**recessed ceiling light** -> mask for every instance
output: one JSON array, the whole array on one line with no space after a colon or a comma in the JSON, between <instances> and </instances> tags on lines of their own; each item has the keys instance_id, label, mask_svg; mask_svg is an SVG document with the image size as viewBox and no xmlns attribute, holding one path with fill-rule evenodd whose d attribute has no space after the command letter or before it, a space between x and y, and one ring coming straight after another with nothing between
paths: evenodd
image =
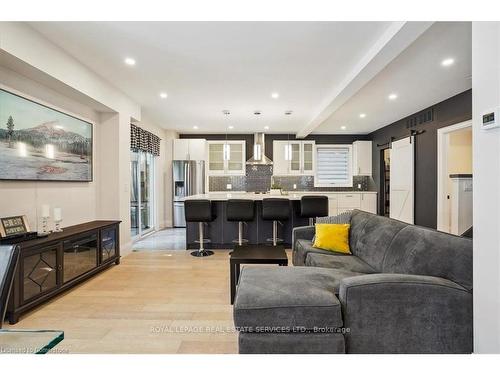
<instances>
[{"instance_id":1,"label":"recessed ceiling light","mask_svg":"<svg viewBox=\"0 0 500 375\"><path fill-rule=\"evenodd\" d=\"M164 99L168 97L167 93L163 92L162 92L159 94L160 98Z\"/></svg>"},{"instance_id":2,"label":"recessed ceiling light","mask_svg":"<svg viewBox=\"0 0 500 375\"><path fill-rule=\"evenodd\" d=\"M269 130L269 126L264 126L265 131L266 130Z\"/></svg>"},{"instance_id":3,"label":"recessed ceiling light","mask_svg":"<svg viewBox=\"0 0 500 375\"><path fill-rule=\"evenodd\" d=\"M365 118L366 116L366 114L364 113L362 113L358 116L361 118Z\"/></svg>"},{"instance_id":4,"label":"recessed ceiling light","mask_svg":"<svg viewBox=\"0 0 500 375\"><path fill-rule=\"evenodd\" d=\"M134 66L136 63L135 59L128 57L124 59L125 64L126 64L130 66Z\"/></svg>"},{"instance_id":5,"label":"recessed ceiling light","mask_svg":"<svg viewBox=\"0 0 500 375\"><path fill-rule=\"evenodd\" d=\"M234 126L228 126L228 129L234 129Z\"/></svg>"},{"instance_id":6,"label":"recessed ceiling light","mask_svg":"<svg viewBox=\"0 0 500 375\"><path fill-rule=\"evenodd\" d=\"M340 126L341 130L346 130L346 126L341 126L341 128Z\"/></svg>"},{"instance_id":7,"label":"recessed ceiling light","mask_svg":"<svg viewBox=\"0 0 500 375\"><path fill-rule=\"evenodd\" d=\"M194 130L198 129L198 126L194 125L196 126L193 126L193 129L196 129Z\"/></svg>"},{"instance_id":8,"label":"recessed ceiling light","mask_svg":"<svg viewBox=\"0 0 500 375\"><path fill-rule=\"evenodd\" d=\"M455 60L452 58L446 58L448 59L444 59L441 63L441 65L446 67L451 65L454 64Z\"/></svg>"},{"instance_id":9,"label":"recessed ceiling light","mask_svg":"<svg viewBox=\"0 0 500 375\"><path fill-rule=\"evenodd\" d=\"M394 93L393 93L389 95L388 98L389 100L393 100L397 99L398 95Z\"/></svg>"},{"instance_id":10,"label":"recessed ceiling light","mask_svg":"<svg viewBox=\"0 0 500 375\"><path fill-rule=\"evenodd\" d=\"M275 92L274 91L271 95L272 98L275 99L279 98L279 93Z\"/></svg>"}]
</instances>

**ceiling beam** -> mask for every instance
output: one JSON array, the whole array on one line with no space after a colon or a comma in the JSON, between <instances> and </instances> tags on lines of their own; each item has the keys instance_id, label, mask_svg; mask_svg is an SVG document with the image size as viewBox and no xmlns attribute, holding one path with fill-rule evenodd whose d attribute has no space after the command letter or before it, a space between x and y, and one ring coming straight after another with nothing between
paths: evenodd
<instances>
[{"instance_id":1,"label":"ceiling beam","mask_svg":"<svg viewBox=\"0 0 500 375\"><path fill-rule=\"evenodd\" d=\"M432 22L393 22L390 26L346 76L344 79L321 104L309 123L297 133L297 138L304 138L312 132L326 120L390 63L394 59L410 45L434 23Z\"/></svg>"}]
</instances>

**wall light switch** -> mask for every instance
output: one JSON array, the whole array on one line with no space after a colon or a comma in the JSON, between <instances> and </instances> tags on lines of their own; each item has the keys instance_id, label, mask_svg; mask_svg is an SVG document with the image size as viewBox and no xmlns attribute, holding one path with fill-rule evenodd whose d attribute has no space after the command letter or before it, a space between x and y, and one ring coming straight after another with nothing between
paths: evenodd
<instances>
[{"instance_id":1,"label":"wall light switch","mask_svg":"<svg viewBox=\"0 0 500 375\"><path fill-rule=\"evenodd\" d=\"M297 184L293 184L293 189L297 189Z\"/></svg>"},{"instance_id":2,"label":"wall light switch","mask_svg":"<svg viewBox=\"0 0 500 375\"><path fill-rule=\"evenodd\" d=\"M358 189L360 189L361 191L362 186L363 185L359 184L357 185Z\"/></svg>"},{"instance_id":3,"label":"wall light switch","mask_svg":"<svg viewBox=\"0 0 500 375\"><path fill-rule=\"evenodd\" d=\"M226 184L226 188L227 190L231 190L232 188L232 184Z\"/></svg>"}]
</instances>

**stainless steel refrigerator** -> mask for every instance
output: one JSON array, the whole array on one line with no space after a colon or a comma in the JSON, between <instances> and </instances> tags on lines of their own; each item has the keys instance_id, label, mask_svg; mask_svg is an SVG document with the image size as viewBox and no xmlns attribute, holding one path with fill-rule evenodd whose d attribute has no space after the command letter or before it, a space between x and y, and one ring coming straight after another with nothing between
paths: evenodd
<instances>
[{"instance_id":1,"label":"stainless steel refrigerator","mask_svg":"<svg viewBox=\"0 0 500 375\"><path fill-rule=\"evenodd\" d=\"M173 223L174 227L186 227L184 209L184 203L182 199L188 196L205 193L205 161L173 160Z\"/></svg>"}]
</instances>

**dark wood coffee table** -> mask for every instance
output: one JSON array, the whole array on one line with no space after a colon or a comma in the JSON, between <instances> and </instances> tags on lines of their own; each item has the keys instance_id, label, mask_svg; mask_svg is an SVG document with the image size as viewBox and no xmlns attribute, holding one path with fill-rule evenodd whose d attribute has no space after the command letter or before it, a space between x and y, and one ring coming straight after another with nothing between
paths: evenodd
<instances>
[{"instance_id":1,"label":"dark wood coffee table","mask_svg":"<svg viewBox=\"0 0 500 375\"><path fill-rule=\"evenodd\" d=\"M274 246L258 245L246 245L244 246L236 245L230 257L230 274L231 304L233 304L235 296L236 286L238 282L240 273L240 264L276 264L280 266L288 266L288 259L283 245Z\"/></svg>"}]
</instances>

